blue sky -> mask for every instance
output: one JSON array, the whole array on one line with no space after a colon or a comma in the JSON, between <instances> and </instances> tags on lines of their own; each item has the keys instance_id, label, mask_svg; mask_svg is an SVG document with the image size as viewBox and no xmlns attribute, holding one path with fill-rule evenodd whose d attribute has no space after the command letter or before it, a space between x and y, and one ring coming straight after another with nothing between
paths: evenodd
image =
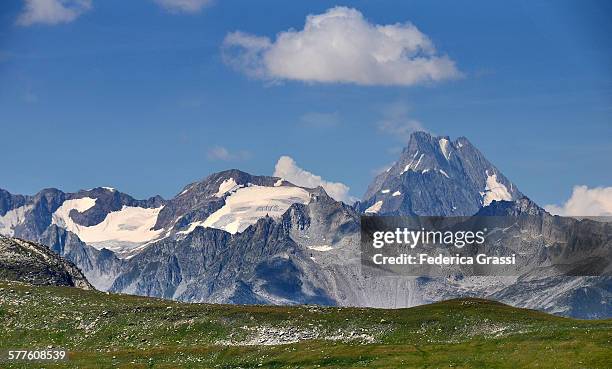
<instances>
[{"instance_id":1,"label":"blue sky","mask_svg":"<svg viewBox=\"0 0 612 369\"><path fill-rule=\"evenodd\" d=\"M195 9L171 7L172 0L115 1L81 0L86 7L47 23L23 18L24 2L14 0L0 4L0 127L4 168L0 173L0 187L15 193L32 194L48 186L70 191L109 184L140 199L157 194L170 198L186 184L222 169L237 168L256 174L272 174L279 156L288 155L300 166L329 180L347 184L353 196L361 197L377 169L395 160L405 136L381 128L381 122L390 121L397 127L419 126L438 135L466 136L527 195L540 204L564 203L575 185L612 186L612 51L611 30L612 3L605 1L401 1L366 1L346 2L308 1L193 1ZM431 41L436 50L424 58L448 58L455 66L442 68L442 78L400 83L395 75L384 81L378 76L368 82L320 81L284 77L269 66L264 72L238 67L224 58L224 39L239 30L248 42L266 37L274 44L278 32L303 30L307 14L320 15L337 5L357 10L371 26L410 22Z\"/></svg>"}]
</instances>

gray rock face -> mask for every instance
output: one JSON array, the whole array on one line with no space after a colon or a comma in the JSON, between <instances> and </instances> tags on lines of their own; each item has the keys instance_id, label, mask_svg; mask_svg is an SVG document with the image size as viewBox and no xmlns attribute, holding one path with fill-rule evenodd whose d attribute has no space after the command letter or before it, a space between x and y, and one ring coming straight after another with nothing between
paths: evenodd
<instances>
[{"instance_id":1,"label":"gray rock face","mask_svg":"<svg viewBox=\"0 0 612 369\"><path fill-rule=\"evenodd\" d=\"M6 190L0 189L0 216L4 216L9 211L15 208L21 207L26 204L27 199L24 195L13 195Z\"/></svg>"},{"instance_id":2,"label":"gray rock face","mask_svg":"<svg viewBox=\"0 0 612 369\"><path fill-rule=\"evenodd\" d=\"M604 319L612 316L612 277L556 277L533 279L520 279L506 287L490 295L490 298L514 305L548 312L554 314L584 319Z\"/></svg>"},{"instance_id":3,"label":"gray rock face","mask_svg":"<svg viewBox=\"0 0 612 369\"><path fill-rule=\"evenodd\" d=\"M121 272L124 265L124 260L119 258L111 251L106 249L98 250L82 242L75 234L55 225L51 225L47 229L39 238L38 242L49 247L52 251L77 265L83 273L89 282L101 290L108 290L117 275Z\"/></svg>"},{"instance_id":4,"label":"gray rock face","mask_svg":"<svg viewBox=\"0 0 612 369\"><path fill-rule=\"evenodd\" d=\"M18 206L13 206L10 210L14 210L20 208L26 209L23 216L23 221L16 225L12 235L26 239L35 240L41 234L42 234L51 223L51 219L52 213L66 200L66 195L62 192L56 189L45 189L33 196L25 196L26 201Z\"/></svg>"},{"instance_id":5,"label":"gray rock face","mask_svg":"<svg viewBox=\"0 0 612 369\"><path fill-rule=\"evenodd\" d=\"M384 215L424 215L447 216L465 216L475 214L480 208L489 204L494 200L514 200L523 196L516 187L494 166L464 137L452 141L446 136L434 137L424 132L417 132L412 134L407 147L403 151L398 161L388 170L378 175L368 189L358 207L359 211Z\"/></svg>"},{"instance_id":6,"label":"gray rock face","mask_svg":"<svg viewBox=\"0 0 612 369\"><path fill-rule=\"evenodd\" d=\"M417 288L425 303L454 298L471 296L493 299L516 306L535 309L561 315L589 319L611 317L610 305L612 301L612 281L609 262L604 266L594 260L605 256L609 261L612 248L612 224L587 220L579 220L550 215L527 198L512 202L506 201L496 202L482 209L476 216L511 216L517 223L512 227L503 227L503 232L496 232L494 237L488 239L494 249L501 247L521 254L527 261L520 275L508 277L492 277L487 276L471 277L458 274L443 278L418 278ZM597 272L607 272L607 276L593 277L560 275L560 269L551 267L551 262L561 257L566 262L580 266L582 261L586 261L587 273L592 268L601 268ZM579 267L575 270L583 272ZM565 270L571 272L573 268Z\"/></svg>"},{"instance_id":7,"label":"gray rock face","mask_svg":"<svg viewBox=\"0 0 612 369\"><path fill-rule=\"evenodd\" d=\"M172 240L163 240L154 244L141 253L126 261L125 271L118 276L112 286L111 291L170 298L186 301L252 303L258 302L295 304L302 303L334 304L324 291L311 283L300 266L306 258L302 251L289 236L289 231L283 222L278 222L268 217L261 219L254 225L247 228L244 232L233 235L222 230L199 227L185 237Z\"/></svg>"},{"instance_id":8,"label":"gray rock face","mask_svg":"<svg viewBox=\"0 0 612 369\"><path fill-rule=\"evenodd\" d=\"M0 279L24 282L37 285L44 285L67 286L76 287L84 289L94 289L78 268L71 262L62 258L44 246L32 242L14 238L7 238L0 235Z\"/></svg>"}]
</instances>

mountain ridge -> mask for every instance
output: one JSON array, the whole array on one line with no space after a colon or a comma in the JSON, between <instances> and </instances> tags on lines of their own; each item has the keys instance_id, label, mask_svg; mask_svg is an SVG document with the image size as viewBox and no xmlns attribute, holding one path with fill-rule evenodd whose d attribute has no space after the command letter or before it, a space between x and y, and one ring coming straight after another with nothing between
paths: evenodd
<instances>
[{"instance_id":1,"label":"mountain ridge","mask_svg":"<svg viewBox=\"0 0 612 369\"><path fill-rule=\"evenodd\" d=\"M536 223L548 228L527 227L528 233L509 233L504 235L512 247L530 245L533 255L547 255L545 245L567 240L560 235L576 232L583 235L585 230L568 221L560 222L524 195L464 137L451 141L449 137L415 133L393 167L374 180L364 200L351 206L330 197L323 188L305 188L273 176L257 176L235 169L214 173L186 186L173 198L166 200L155 197L140 201L104 187L68 194L55 190L42 190L35 199L0 191L0 232L8 229L19 236L43 243L76 263L97 288L118 292L161 297L184 301L247 304L316 304L350 306L405 307L461 296L498 297L517 305L576 316L594 318L612 314L606 307L612 293L612 279L583 277L568 279L534 273L520 277L470 277L458 275L445 278L377 277L362 271L360 253L360 215L457 215L472 216L527 215L542 218ZM577 288L590 292L588 307L568 292ZM542 243L533 243L529 238L544 230L552 232ZM542 286L542 299L537 299L536 286Z\"/></svg>"}]
</instances>

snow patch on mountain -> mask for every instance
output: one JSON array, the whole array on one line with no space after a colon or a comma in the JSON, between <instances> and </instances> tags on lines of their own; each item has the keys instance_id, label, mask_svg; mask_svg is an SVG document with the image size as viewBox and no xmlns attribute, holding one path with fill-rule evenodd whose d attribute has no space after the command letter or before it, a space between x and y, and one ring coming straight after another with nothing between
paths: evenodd
<instances>
[{"instance_id":1,"label":"snow patch on mountain","mask_svg":"<svg viewBox=\"0 0 612 369\"><path fill-rule=\"evenodd\" d=\"M378 213L382 207L383 203L383 201L377 201L376 203L369 207L365 210L365 213Z\"/></svg>"},{"instance_id":2,"label":"snow patch on mountain","mask_svg":"<svg viewBox=\"0 0 612 369\"><path fill-rule=\"evenodd\" d=\"M27 205L10 210L4 216L0 216L0 234L2 235L11 237L14 236L14 228L18 225L25 221L25 214L32 209L32 205Z\"/></svg>"},{"instance_id":3,"label":"snow patch on mountain","mask_svg":"<svg viewBox=\"0 0 612 369\"><path fill-rule=\"evenodd\" d=\"M411 161L405 167L401 172L400 174L402 174L410 170L416 171L424 155L422 152L418 159L414 166L414 168L412 165L418 153L418 150L413 156Z\"/></svg>"},{"instance_id":4,"label":"snow patch on mountain","mask_svg":"<svg viewBox=\"0 0 612 369\"><path fill-rule=\"evenodd\" d=\"M96 199L88 197L83 197L83 198L68 200L64 201L60 207L52 214L52 223L69 230L69 224L75 224L69 216L69 213L73 210L80 212L86 211L94 206L96 202Z\"/></svg>"},{"instance_id":5,"label":"snow patch on mountain","mask_svg":"<svg viewBox=\"0 0 612 369\"><path fill-rule=\"evenodd\" d=\"M324 252L333 250L333 247L332 247L328 245L315 245L313 246L308 246L309 249L321 252Z\"/></svg>"},{"instance_id":6,"label":"snow patch on mountain","mask_svg":"<svg viewBox=\"0 0 612 369\"><path fill-rule=\"evenodd\" d=\"M220 184L218 191L215 195L217 197L223 197L227 192L231 192L241 187L241 185L238 185L234 179L230 178L225 180Z\"/></svg>"},{"instance_id":7,"label":"snow patch on mountain","mask_svg":"<svg viewBox=\"0 0 612 369\"><path fill-rule=\"evenodd\" d=\"M481 194L483 197L483 205L485 206L489 205L492 201L500 201L504 200L508 201L512 200L512 196L505 186L497 181L497 176L496 172L491 175L486 171L487 176L485 190Z\"/></svg>"},{"instance_id":8,"label":"snow patch on mountain","mask_svg":"<svg viewBox=\"0 0 612 369\"><path fill-rule=\"evenodd\" d=\"M439 145L442 152L446 160L450 160L450 154L451 154L448 149L448 145L449 143L448 139L444 138L441 138L439 141Z\"/></svg>"},{"instance_id":9,"label":"snow patch on mountain","mask_svg":"<svg viewBox=\"0 0 612 369\"><path fill-rule=\"evenodd\" d=\"M422 153L419 158L413 169L416 171L416 170L418 167L424 155L423 153Z\"/></svg>"},{"instance_id":10,"label":"snow patch on mountain","mask_svg":"<svg viewBox=\"0 0 612 369\"><path fill-rule=\"evenodd\" d=\"M187 186L181 193L180 192L178 196L181 196L185 194L191 190L192 186L190 185L191 186Z\"/></svg>"},{"instance_id":11,"label":"snow patch on mountain","mask_svg":"<svg viewBox=\"0 0 612 369\"><path fill-rule=\"evenodd\" d=\"M163 207L153 208L147 208L123 206L121 210L108 213L104 220L99 224L92 226L85 226L77 224L69 215L72 210L83 212L89 209L95 205L96 199L85 197L84 198L69 200L65 201L52 215L52 223L74 233L84 242L92 245L97 248L102 248L102 245L96 245L96 243L106 243L121 242L138 243L147 242L157 238L163 230L152 230L157 220L158 215Z\"/></svg>"},{"instance_id":12,"label":"snow patch on mountain","mask_svg":"<svg viewBox=\"0 0 612 369\"><path fill-rule=\"evenodd\" d=\"M186 230L178 232L184 234L189 233L199 226L221 229L233 234L244 231L248 227L267 215L272 217L279 218L292 204L297 203L307 204L310 200L310 193L303 188L290 186L270 187L254 185L238 189L227 197L225 205L215 212L210 215L205 221L192 222Z\"/></svg>"}]
</instances>

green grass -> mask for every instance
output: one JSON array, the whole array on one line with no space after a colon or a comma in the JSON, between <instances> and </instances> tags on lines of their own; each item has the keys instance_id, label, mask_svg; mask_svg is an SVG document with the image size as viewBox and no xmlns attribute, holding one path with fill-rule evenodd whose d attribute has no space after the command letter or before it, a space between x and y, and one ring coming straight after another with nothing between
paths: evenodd
<instances>
[{"instance_id":1,"label":"green grass","mask_svg":"<svg viewBox=\"0 0 612 369\"><path fill-rule=\"evenodd\" d=\"M180 303L164 300L59 287L36 287L10 282L0 282L0 349L61 347L69 350L70 361L42 365L47 368L63 367L168 368L184 367L201 368L411 368L519 368L526 367L549 368L612 368L612 320L588 321L563 318L529 310L515 308L491 301L472 299L453 300L414 308L390 310L355 308L240 306ZM258 337L277 338L277 330L289 332L281 342L289 341L297 335L302 339L298 342L270 345L245 345ZM0 362L0 367L27 367L25 363ZM39 362L30 367L42 367Z\"/></svg>"}]
</instances>

